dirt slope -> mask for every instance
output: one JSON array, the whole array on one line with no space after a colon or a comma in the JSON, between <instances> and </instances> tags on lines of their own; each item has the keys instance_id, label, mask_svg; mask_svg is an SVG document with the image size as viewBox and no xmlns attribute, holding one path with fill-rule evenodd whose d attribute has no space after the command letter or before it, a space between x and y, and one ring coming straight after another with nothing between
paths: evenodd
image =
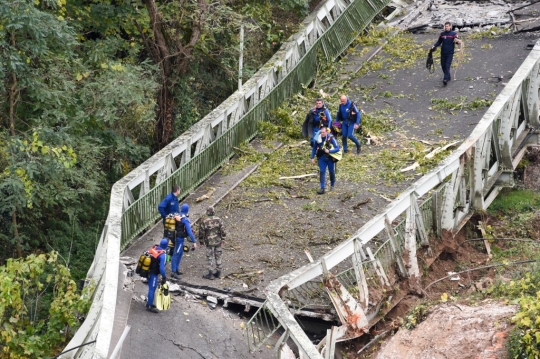
<instances>
[{"instance_id":1,"label":"dirt slope","mask_svg":"<svg viewBox=\"0 0 540 359\"><path fill-rule=\"evenodd\" d=\"M377 359L472 359L501 359L506 358L505 340L508 334L509 324L509 318L516 312L517 307L494 302L487 302L477 306L471 306L460 304L446 303L434 308L426 320L413 330L400 329L379 352Z\"/></svg>"}]
</instances>

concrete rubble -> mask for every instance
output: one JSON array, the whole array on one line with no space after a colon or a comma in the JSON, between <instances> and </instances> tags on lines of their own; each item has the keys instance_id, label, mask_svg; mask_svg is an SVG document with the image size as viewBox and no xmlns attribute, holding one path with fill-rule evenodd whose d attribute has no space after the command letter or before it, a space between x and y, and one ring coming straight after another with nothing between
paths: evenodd
<instances>
[{"instance_id":1,"label":"concrete rubble","mask_svg":"<svg viewBox=\"0 0 540 359\"><path fill-rule=\"evenodd\" d=\"M387 18L389 26L397 27L413 32L422 31L432 28L442 29L444 22L449 21L461 32L485 31L495 27L514 32L536 31L540 29L540 14L534 2L522 1L515 2L498 0L461 0L451 1L435 0L415 1L407 5L401 0L393 0L389 6L396 9Z\"/></svg>"}]
</instances>

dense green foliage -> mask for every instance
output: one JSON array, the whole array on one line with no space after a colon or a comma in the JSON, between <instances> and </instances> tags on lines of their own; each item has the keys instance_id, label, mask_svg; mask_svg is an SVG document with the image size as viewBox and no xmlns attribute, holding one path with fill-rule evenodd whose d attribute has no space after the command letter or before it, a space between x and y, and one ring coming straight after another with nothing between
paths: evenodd
<instances>
[{"instance_id":1,"label":"dense green foliage","mask_svg":"<svg viewBox=\"0 0 540 359\"><path fill-rule=\"evenodd\" d=\"M113 58L103 59L100 64L94 63L81 51L75 30L59 15L66 11L61 2L46 2L38 6L33 2L22 0L1 0L0 8L0 62L2 66L1 108L3 127L0 134L0 241L5 257L20 256L26 251L38 248L48 250L58 244L71 243L73 256L78 254L78 245L94 247L97 229L104 214L101 203L106 203L108 188L107 175L116 179L129 167L141 161L151 153L144 142L154 117L154 94L157 85L153 78L153 67L145 63L137 64L125 63ZM76 274L82 276L89 261L76 261L82 265ZM58 248L68 259L70 253ZM62 233L54 232L55 228L62 228Z\"/></svg>"},{"instance_id":2,"label":"dense green foliage","mask_svg":"<svg viewBox=\"0 0 540 359\"><path fill-rule=\"evenodd\" d=\"M519 305L519 310L512 319L515 326L511 333L508 348L510 358L515 359L521 359L536 358L540 357L540 271L537 264L534 269L530 272L525 273L521 278L504 283L500 283L489 290L489 294L506 297L514 303Z\"/></svg>"},{"instance_id":3,"label":"dense green foliage","mask_svg":"<svg viewBox=\"0 0 540 359\"><path fill-rule=\"evenodd\" d=\"M66 344L71 334L79 325L78 315L88 312L90 299L86 293L91 286L87 287L85 294L78 293L75 282L71 280L69 270L63 265L58 262L58 256L55 251L49 254L31 255L24 259L8 260L6 266L0 267L0 321L2 325L0 329L0 357L7 358L41 358L52 355L62 346Z\"/></svg>"}]
</instances>

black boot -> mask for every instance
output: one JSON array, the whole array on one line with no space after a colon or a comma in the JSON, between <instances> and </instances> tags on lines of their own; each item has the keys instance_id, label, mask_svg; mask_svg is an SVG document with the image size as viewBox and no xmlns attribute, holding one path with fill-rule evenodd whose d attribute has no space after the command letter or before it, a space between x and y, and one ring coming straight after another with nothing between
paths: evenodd
<instances>
[{"instance_id":1,"label":"black boot","mask_svg":"<svg viewBox=\"0 0 540 359\"><path fill-rule=\"evenodd\" d=\"M214 278L213 272L210 269L209 272L205 275L201 276L205 279L213 280Z\"/></svg>"},{"instance_id":2,"label":"black boot","mask_svg":"<svg viewBox=\"0 0 540 359\"><path fill-rule=\"evenodd\" d=\"M360 154L361 152L361 145L357 145L359 146L356 146L356 154Z\"/></svg>"},{"instance_id":3,"label":"black boot","mask_svg":"<svg viewBox=\"0 0 540 359\"><path fill-rule=\"evenodd\" d=\"M221 277L221 270L216 270L214 274L213 274L216 279L220 279Z\"/></svg>"}]
</instances>

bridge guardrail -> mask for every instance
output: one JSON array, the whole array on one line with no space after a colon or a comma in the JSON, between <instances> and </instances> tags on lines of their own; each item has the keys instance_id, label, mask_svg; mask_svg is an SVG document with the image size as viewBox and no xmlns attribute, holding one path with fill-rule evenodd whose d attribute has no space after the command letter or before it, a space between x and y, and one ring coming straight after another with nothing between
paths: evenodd
<instances>
[{"instance_id":1,"label":"bridge guardrail","mask_svg":"<svg viewBox=\"0 0 540 359\"><path fill-rule=\"evenodd\" d=\"M310 83L317 71L317 59L320 51L332 61L344 51L356 37L386 5L390 0L327 0L305 19L301 27L261 69L236 92L187 131L116 183L112 189L108 216L98 246L95 257L86 279L95 284L91 309L84 322L64 351L94 340L96 344L82 347L64 354L62 358L105 358L113 350L111 342L118 285L118 267L120 250L158 218L157 204L170 190L173 183L182 185L182 197L197 186L233 155L233 147L256 136L257 122L266 116L270 110L277 108L286 98L300 90L302 85Z\"/></svg>"}]
</instances>

